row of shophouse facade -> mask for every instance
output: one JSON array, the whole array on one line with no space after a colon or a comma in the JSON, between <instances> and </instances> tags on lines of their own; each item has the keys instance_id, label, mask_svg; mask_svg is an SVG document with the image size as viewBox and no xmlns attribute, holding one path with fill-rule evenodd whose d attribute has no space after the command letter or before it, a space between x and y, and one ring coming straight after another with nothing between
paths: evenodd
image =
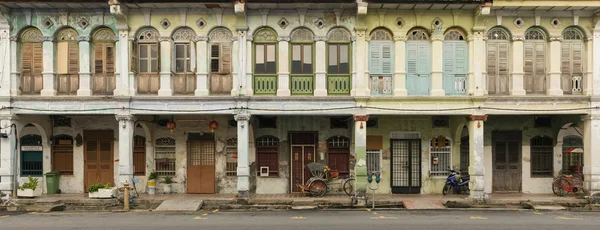
<instances>
[{"instance_id":1,"label":"row of shophouse facade","mask_svg":"<svg viewBox=\"0 0 600 230\"><path fill-rule=\"evenodd\" d=\"M458 1L299 1L277 4L273 1L90 1L66 4L59 0L42 3L7 1L0 4L0 92L2 137L0 143L0 191L8 193L30 175L41 177L50 170L62 173L59 187L63 193L83 193L90 184L107 182L117 185L136 176L140 181L139 190L144 191L147 176L152 172L175 178L174 191L178 193L236 193L245 194L294 193L310 176L306 164L319 161L340 172L343 177L355 177L357 192L364 192L367 173L378 172L383 176L378 193L440 194L450 167L471 174L471 198L479 199L492 192L552 193L552 178L581 166L588 192L600 191L600 155L594 154L600 141L598 99L600 92L600 3L592 1L569 1L570 7L562 1Z\"/></svg>"}]
</instances>

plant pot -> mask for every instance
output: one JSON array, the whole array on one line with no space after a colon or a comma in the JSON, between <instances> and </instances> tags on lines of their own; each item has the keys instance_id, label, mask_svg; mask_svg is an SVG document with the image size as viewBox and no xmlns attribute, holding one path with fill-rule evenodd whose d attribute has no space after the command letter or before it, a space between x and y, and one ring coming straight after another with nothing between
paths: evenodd
<instances>
[{"instance_id":1,"label":"plant pot","mask_svg":"<svg viewBox=\"0 0 600 230\"><path fill-rule=\"evenodd\" d=\"M156 180L152 179L153 180L148 180L147 184L148 186L148 194L151 194L152 195L156 193Z\"/></svg>"},{"instance_id":2,"label":"plant pot","mask_svg":"<svg viewBox=\"0 0 600 230\"><path fill-rule=\"evenodd\" d=\"M102 199L113 198L117 196L117 191L116 187L112 187L114 188L106 189L100 189L96 192L90 192L89 195L90 198L97 198Z\"/></svg>"},{"instance_id":3,"label":"plant pot","mask_svg":"<svg viewBox=\"0 0 600 230\"><path fill-rule=\"evenodd\" d=\"M36 188L35 190L31 189L26 189L20 190L22 189L17 189L17 196L20 197L36 197L41 195L42 193L42 189L40 188Z\"/></svg>"},{"instance_id":4,"label":"plant pot","mask_svg":"<svg viewBox=\"0 0 600 230\"><path fill-rule=\"evenodd\" d=\"M170 194L171 192L171 184L163 184L163 190L164 194Z\"/></svg>"}]
</instances>

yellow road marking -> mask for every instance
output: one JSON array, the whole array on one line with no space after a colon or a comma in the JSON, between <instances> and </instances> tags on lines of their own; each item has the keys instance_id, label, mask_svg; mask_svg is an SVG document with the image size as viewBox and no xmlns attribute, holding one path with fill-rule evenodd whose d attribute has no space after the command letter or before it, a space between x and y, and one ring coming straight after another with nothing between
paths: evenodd
<instances>
[{"instance_id":1,"label":"yellow road marking","mask_svg":"<svg viewBox=\"0 0 600 230\"><path fill-rule=\"evenodd\" d=\"M379 216L377 217L370 217L370 219L399 219L396 217L389 217L383 216Z\"/></svg>"},{"instance_id":2,"label":"yellow road marking","mask_svg":"<svg viewBox=\"0 0 600 230\"><path fill-rule=\"evenodd\" d=\"M365 210L370 212L371 210L372 209L366 208Z\"/></svg>"},{"instance_id":3,"label":"yellow road marking","mask_svg":"<svg viewBox=\"0 0 600 230\"><path fill-rule=\"evenodd\" d=\"M295 216L290 219L292 219L296 220L305 219L304 217L300 216Z\"/></svg>"},{"instance_id":4,"label":"yellow road marking","mask_svg":"<svg viewBox=\"0 0 600 230\"><path fill-rule=\"evenodd\" d=\"M195 220L204 220L209 218L205 218L203 217L198 216L193 219Z\"/></svg>"},{"instance_id":5,"label":"yellow road marking","mask_svg":"<svg viewBox=\"0 0 600 230\"><path fill-rule=\"evenodd\" d=\"M0 216L0 218L5 218L9 216L7 215L3 215L5 216Z\"/></svg>"},{"instance_id":6,"label":"yellow road marking","mask_svg":"<svg viewBox=\"0 0 600 230\"><path fill-rule=\"evenodd\" d=\"M206 213L201 216L207 216L209 214L207 213Z\"/></svg>"},{"instance_id":7,"label":"yellow road marking","mask_svg":"<svg viewBox=\"0 0 600 230\"><path fill-rule=\"evenodd\" d=\"M215 213L219 211L219 209L215 209L217 210L214 210L211 212Z\"/></svg>"},{"instance_id":8,"label":"yellow road marking","mask_svg":"<svg viewBox=\"0 0 600 230\"><path fill-rule=\"evenodd\" d=\"M475 216L471 216L470 219L483 220L489 219L487 217Z\"/></svg>"},{"instance_id":9,"label":"yellow road marking","mask_svg":"<svg viewBox=\"0 0 600 230\"><path fill-rule=\"evenodd\" d=\"M558 216L559 217L555 217L554 219L561 220L583 220L583 218L572 217L568 217Z\"/></svg>"},{"instance_id":10,"label":"yellow road marking","mask_svg":"<svg viewBox=\"0 0 600 230\"><path fill-rule=\"evenodd\" d=\"M37 214L37 212L30 212L27 214Z\"/></svg>"},{"instance_id":11,"label":"yellow road marking","mask_svg":"<svg viewBox=\"0 0 600 230\"><path fill-rule=\"evenodd\" d=\"M543 215L543 213L539 212L535 211L537 212L532 213L538 215Z\"/></svg>"},{"instance_id":12,"label":"yellow road marking","mask_svg":"<svg viewBox=\"0 0 600 230\"><path fill-rule=\"evenodd\" d=\"M378 212L374 212L372 213L376 215L377 213Z\"/></svg>"}]
</instances>

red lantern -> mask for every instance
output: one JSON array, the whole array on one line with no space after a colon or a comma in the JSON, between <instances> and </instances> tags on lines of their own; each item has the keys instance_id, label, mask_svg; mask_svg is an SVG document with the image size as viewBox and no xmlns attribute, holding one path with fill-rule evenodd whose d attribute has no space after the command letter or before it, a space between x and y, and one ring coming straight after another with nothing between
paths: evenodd
<instances>
[{"instance_id":1,"label":"red lantern","mask_svg":"<svg viewBox=\"0 0 600 230\"><path fill-rule=\"evenodd\" d=\"M209 123L209 127L212 133L213 132L218 128L218 123L214 120Z\"/></svg>"},{"instance_id":2,"label":"red lantern","mask_svg":"<svg viewBox=\"0 0 600 230\"><path fill-rule=\"evenodd\" d=\"M176 123L172 120L171 120L167 122L167 128L170 129L171 132L173 132L173 131L176 127Z\"/></svg>"}]
</instances>

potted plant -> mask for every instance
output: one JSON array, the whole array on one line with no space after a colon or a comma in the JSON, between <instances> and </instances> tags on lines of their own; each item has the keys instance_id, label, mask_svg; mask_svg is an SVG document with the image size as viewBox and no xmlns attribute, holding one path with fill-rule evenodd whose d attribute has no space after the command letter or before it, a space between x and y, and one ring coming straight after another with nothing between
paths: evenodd
<instances>
[{"instance_id":1,"label":"potted plant","mask_svg":"<svg viewBox=\"0 0 600 230\"><path fill-rule=\"evenodd\" d=\"M110 183L103 184L97 183L96 184L92 184L88 189L90 199L91 198L111 198L116 197L116 187L111 187Z\"/></svg>"},{"instance_id":2,"label":"potted plant","mask_svg":"<svg viewBox=\"0 0 600 230\"><path fill-rule=\"evenodd\" d=\"M156 185L157 173L154 171L149 174L148 179L147 186L148 184L148 194L155 194L156 190Z\"/></svg>"},{"instance_id":3,"label":"potted plant","mask_svg":"<svg viewBox=\"0 0 600 230\"><path fill-rule=\"evenodd\" d=\"M36 197L41 195L42 193L42 189L38 188L38 184L39 178L34 178L30 176L28 176L29 182L25 183L21 186L18 187L17 194L18 197Z\"/></svg>"},{"instance_id":4,"label":"potted plant","mask_svg":"<svg viewBox=\"0 0 600 230\"><path fill-rule=\"evenodd\" d=\"M171 192L171 184L174 183L173 178L170 176L165 176L164 179L163 190L165 194L170 194Z\"/></svg>"}]
</instances>

